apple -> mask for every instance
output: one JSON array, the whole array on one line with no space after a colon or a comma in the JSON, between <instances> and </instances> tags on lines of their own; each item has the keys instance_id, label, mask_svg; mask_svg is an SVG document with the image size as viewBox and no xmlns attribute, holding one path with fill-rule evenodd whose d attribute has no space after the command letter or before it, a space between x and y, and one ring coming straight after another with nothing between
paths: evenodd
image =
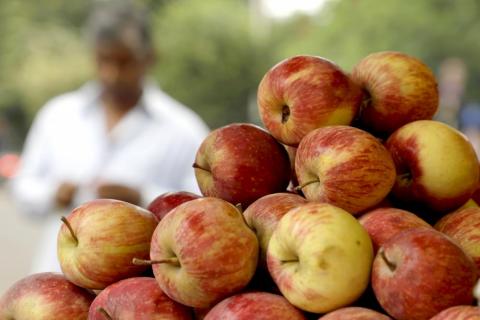
<instances>
[{"instance_id":1,"label":"apple","mask_svg":"<svg viewBox=\"0 0 480 320\"><path fill-rule=\"evenodd\" d=\"M397 171L397 178L392 192L397 199L403 202L413 202L430 208L438 212L447 212L461 206L470 198L477 187L479 179L479 169L477 156L471 144L461 132L441 122L429 120L423 120L410 123L395 131L387 140L386 147L391 152Z\"/></svg>"},{"instance_id":2,"label":"apple","mask_svg":"<svg viewBox=\"0 0 480 320\"><path fill-rule=\"evenodd\" d=\"M200 196L190 192L182 191L178 191L176 192L167 192L160 195L155 198L147 207L148 210L152 212L157 219L159 221L171 210L177 206L185 202L195 199L200 198Z\"/></svg>"},{"instance_id":3,"label":"apple","mask_svg":"<svg viewBox=\"0 0 480 320\"><path fill-rule=\"evenodd\" d=\"M266 251L272 234L279 220L291 209L307 203L306 199L298 195L289 193L278 193L265 196L252 203L243 213L247 225L256 233L259 243L260 248L259 259L259 265L266 269Z\"/></svg>"},{"instance_id":4,"label":"apple","mask_svg":"<svg viewBox=\"0 0 480 320\"><path fill-rule=\"evenodd\" d=\"M349 126L330 126L317 129L309 133L300 143L295 161L295 169L299 182L299 186L308 200L313 201L326 202L339 207L353 214L357 214L375 205L383 200L391 190L395 180L395 169L393 161L389 153L375 137L365 131Z\"/></svg>"},{"instance_id":5,"label":"apple","mask_svg":"<svg viewBox=\"0 0 480 320\"><path fill-rule=\"evenodd\" d=\"M432 228L429 224L413 213L401 209L393 208L378 208L359 217L359 221L369 234L374 248L374 253L376 253L381 246L389 239L401 231L412 228L423 227Z\"/></svg>"},{"instance_id":6,"label":"apple","mask_svg":"<svg viewBox=\"0 0 480 320\"><path fill-rule=\"evenodd\" d=\"M91 305L89 310L88 319L93 320L120 319L153 320L169 319L184 320L188 320L193 319L193 311L189 308L178 303L172 300L162 292L154 278L142 277L135 277L122 280L109 286L99 293Z\"/></svg>"},{"instance_id":7,"label":"apple","mask_svg":"<svg viewBox=\"0 0 480 320\"><path fill-rule=\"evenodd\" d=\"M430 319L431 320L475 320L480 319L480 307L471 306L465 305L461 305L457 306L454 306L444 310Z\"/></svg>"},{"instance_id":8,"label":"apple","mask_svg":"<svg viewBox=\"0 0 480 320\"><path fill-rule=\"evenodd\" d=\"M273 193L285 191L290 180L290 165L288 155L284 147L279 143L266 131L254 125L242 123L236 123L222 127L211 132L202 143L197 153L194 166L196 178L200 189L204 196L220 198L234 204L240 203L244 208L262 196Z\"/></svg>"},{"instance_id":9,"label":"apple","mask_svg":"<svg viewBox=\"0 0 480 320\"><path fill-rule=\"evenodd\" d=\"M272 235L267 252L267 259L268 269L284 297L295 306L306 311L316 313L325 313L352 303L359 297L368 285L373 255L372 245L368 233L352 215L342 209L326 203L309 203L292 209L282 217Z\"/></svg>"},{"instance_id":10,"label":"apple","mask_svg":"<svg viewBox=\"0 0 480 320\"><path fill-rule=\"evenodd\" d=\"M61 218L64 222L59 231L57 245L57 253L61 268L67 279L79 286L91 289L101 289L122 279L131 277L141 274L147 266L136 266L131 262L134 257L143 258L148 258L150 250L150 241L157 224L156 218L150 211L123 201L108 199L98 199L87 202L73 210L66 218Z\"/></svg>"},{"instance_id":11,"label":"apple","mask_svg":"<svg viewBox=\"0 0 480 320\"><path fill-rule=\"evenodd\" d=\"M330 125L349 125L355 117L363 96L362 90L333 62L320 57L303 55L288 58L271 68L264 76L259 85L257 96L260 117L267 130L278 140L286 145L296 146L306 134L317 128Z\"/></svg>"},{"instance_id":12,"label":"apple","mask_svg":"<svg viewBox=\"0 0 480 320\"><path fill-rule=\"evenodd\" d=\"M23 320L58 319L83 320L87 318L90 305L96 296L87 290L79 287L70 282L61 274L47 272L29 275L13 284L0 298L0 319L4 320L13 319Z\"/></svg>"},{"instance_id":13,"label":"apple","mask_svg":"<svg viewBox=\"0 0 480 320\"><path fill-rule=\"evenodd\" d=\"M456 211L441 218L435 225L435 229L447 235L457 242L463 249L466 253L472 257L480 274L480 207L471 207Z\"/></svg>"},{"instance_id":14,"label":"apple","mask_svg":"<svg viewBox=\"0 0 480 320\"><path fill-rule=\"evenodd\" d=\"M393 320L388 316L380 313L376 311L361 307L344 307L331 312L319 318L319 320Z\"/></svg>"},{"instance_id":15,"label":"apple","mask_svg":"<svg viewBox=\"0 0 480 320\"><path fill-rule=\"evenodd\" d=\"M232 296L222 301L213 307L205 317L204 320L218 320L222 319L235 320L250 320L254 319L263 320L278 320L282 319L295 320L306 320L305 316L297 309L293 306L282 296L265 292L250 292Z\"/></svg>"},{"instance_id":16,"label":"apple","mask_svg":"<svg viewBox=\"0 0 480 320\"><path fill-rule=\"evenodd\" d=\"M399 52L386 51L371 54L364 58L353 68L351 78L365 91L365 97L359 115L360 126L370 132L387 135L404 125L412 121L428 119L432 119L437 110L439 102L438 86L434 75L428 66L416 58Z\"/></svg>"},{"instance_id":17,"label":"apple","mask_svg":"<svg viewBox=\"0 0 480 320\"><path fill-rule=\"evenodd\" d=\"M452 306L464 304L471 304L473 300L473 290L477 276L475 264L471 258L457 245L445 235L433 229L425 228L417 228L403 231L388 240L379 250L374 260L371 279L373 289L378 300L383 309L396 319L401 320L413 319L418 320L429 319L441 311Z\"/></svg>"},{"instance_id":18,"label":"apple","mask_svg":"<svg viewBox=\"0 0 480 320\"><path fill-rule=\"evenodd\" d=\"M206 308L245 287L252 277L256 269L259 249L256 236L245 223L242 215L236 207L220 198L206 197L189 201L176 207L160 221L152 237L150 256L151 261L136 260L135 263L153 264L152 268L156 279L161 289L172 299L185 305L197 308Z\"/></svg>"}]
</instances>

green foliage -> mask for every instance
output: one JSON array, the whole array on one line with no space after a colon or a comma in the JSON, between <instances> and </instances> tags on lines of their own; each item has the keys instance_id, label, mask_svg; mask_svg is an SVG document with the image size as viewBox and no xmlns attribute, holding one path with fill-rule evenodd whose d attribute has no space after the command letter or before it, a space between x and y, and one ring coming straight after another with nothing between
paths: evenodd
<instances>
[{"instance_id":1,"label":"green foliage","mask_svg":"<svg viewBox=\"0 0 480 320\"><path fill-rule=\"evenodd\" d=\"M214 0L208 1L195 0L170 2L156 18L155 30L159 51L159 59L156 74L163 88L172 95L198 112L213 128L232 122L247 121L247 107L250 96L256 89L257 85L270 62L268 58L270 54L266 47L254 41L247 8L243 2L222 0Z\"/></svg>"}]
</instances>

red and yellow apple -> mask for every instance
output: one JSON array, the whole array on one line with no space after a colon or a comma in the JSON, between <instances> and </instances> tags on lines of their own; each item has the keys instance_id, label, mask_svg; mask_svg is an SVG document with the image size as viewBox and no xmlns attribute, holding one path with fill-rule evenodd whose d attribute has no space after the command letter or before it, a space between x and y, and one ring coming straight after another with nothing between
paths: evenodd
<instances>
[{"instance_id":1,"label":"red and yellow apple","mask_svg":"<svg viewBox=\"0 0 480 320\"><path fill-rule=\"evenodd\" d=\"M473 303L473 290L477 277L476 267L472 259L456 244L448 237L432 228L416 228L403 231L388 240L379 250L374 260L371 281L375 295L383 309L396 319L401 320L427 320L445 309L457 305Z\"/></svg>"},{"instance_id":2,"label":"red and yellow apple","mask_svg":"<svg viewBox=\"0 0 480 320\"><path fill-rule=\"evenodd\" d=\"M142 277L134 277L122 280L109 286L100 292L90 306L88 317L89 320L124 319L147 320L161 320L165 319L186 320L193 320L191 309L172 300L162 292L154 278Z\"/></svg>"},{"instance_id":3,"label":"red and yellow apple","mask_svg":"<svg viewBox=\"0 0 480 320\"><path fill-rule=\"evenodd\" d=\"M352 78L365 92L365 97L359 114L360 126L370 132L388 135L405 124L417 120L432 119L437 110L439 101L438 86L434 75L430 68L418 59L400 52L387 51L370 54L353 67Z\"/></svg>"},{"instance_id":4,"label":"red and yellow apple","mask_svg":"<svg viewBox=\"0 0 480 320\"><path fill-rule=\"evenodd\" d=\"M196 178L200 189L204 196L220 198L234 204L240 203L244 208L259 198L268 194L285 191L290 180L290 165L287 150L267 132L259 127L249 124L236 123L228 125L212 131L202 143L197 153L194 165Z\"/></svg>"},{"instance_id":5,"label":"red and yellow apple","mask_svg":"<svg viewBox=\"0 0 480 320\"><path fill-rule=\"evenodd\" d=\"M59 231L57 245L57 252L61 268L67 279L82 287L92 289L101 289L122 279L139 275L145 270L147 266L137 266L132 264L131 260L135 257L146 259L149 255L151 238L157 224L157 220L151 212L142 208L123 201L107 199L99 199L90 201L76 208L63 220L64 222Z\"/></svg>"},{"instance_id":6,"label":"red and yellow apple","mask_svg":"<svg viewBox=\"0 0 480 320\"><path fill-rule=\"evenodd\" d=\"M267 252L267 262L269 271L284 297L295 306L303 310L315 313L324 313L348 305L356 300L362 293L368 285L373 255L372 244L367 232L351 214L341 209L326 203L309 203L292 209L282 217L272 235Z\"/></svg>"},{"instance_id":7,"label":"red and yellow apple","mask_svg":"<svg viewBox=\"0 0 480 320\"><path fill-rule=\"evenodd\" d=\"M449 236L459 244L468 255L470 255L475 262L480 276L480 208L476 207L471 207L456 211L441 218L435 225L435 229Z\"/></svg>"},{"instance_id":8,"label":"red and yellow apple","mask_svg":"<svg viewBox=\"0 0 480 320\"><path fill-rule=\"evenodd\" d=\"M401 209L393 208L378 208L359 217L359 221L369 234L374 248L374 253L376 253L381 246L389 239L398 233L404 230L413 228L422 227L432 228L429 224L413 213Z\"/></svg>"},{"instance_id":9,"label":"red and yellow apple","mask_svg":"<svg viewBox=\"0 0 480 320\"><path fill-rule=\"evenodd\" d=\"M63 275L54 273L38 273L26 277L16 282L4 293L0 299L0 319L5 320L15 319L22 320L37 320L58 319L81 320L87 319L90 305L96 296L93 293L77 286L66 279Z\"/></svg>"},{"instance_id":10,"label":"red and yellow apple","mask_svg":"<svg viewBox=\"0 0 480 320\"><path fill-rule=\"evenodd\" d=\"M331 312L319 318L318 320L393 320L389 316L385 315L373 310L361 307L344 307Z\"/></svg>"},{"instance_id":11,"label":"red and yellow apple","mask_svg":"<svg viewBox=\"0 0 480 320\"><path fill-rule=\"evenodd\" d=\"M301 142L297 150L297 155L295 161L295 169L301 189L308 200L313 201L326 202L339 207L353 214L357 214L381 202L391 190L395 180L395 167L391 156L382 144L372 135L362 130L347 126L330 126L317 129L309 133Z\"/></svg>"},{"instance_id":12,"label":"red and yellow apple","mask_svg":"<svg viewBox=\"0 0 480 320\"><path fill-rule=\"evenodd\" d=\"M262 320L278 320L282 319L295 320L306 320L305 316L297 309L293 306L282 296L265 292L250 292L232 296L222 301L213 307L207 314L203 320L219 320L223 319L234 320L251 320L255 319Z\"/></svg>"},{"instance_id":13,"label":"red and yellow apple","mask_svg":"<svg viewBox=\"0 0 480 320\"><path fill-rule=\"evenodd\" d=\"M471 144L461 132L441 122L429 120L423 120L409 123L396 131L387 139L386 146L392 155L397 171L397 177L393 191L393 195L402 202L411 202L426 206L438 212L446 212L458 208L470 199L478 184L479 178L479 169L477 156Z\"/></svg>"},{"instance_id":14,"label":"red and yellow apple","mask_svg":"<svg viewBox=\"0 0 480 320\"><path fill-rule=\"evenodd\" d=\"M353 83L347 74L331 61L320 57L303 55L289 58L277 64L268 71L260 82L257 96L259 112L264 125L275 138L284 144L296 146L305 135L317 128L330 125L349 125L354 118L361 103L363 94L359 87Z\"/></svg>"},{"instance_id":15,"label":"red and yellow apple","mask_svg":"<svg viewBox=\"0 0 480 320\"><path fill-rule=\"evenodd\" d=\"M184 203L174 209L160 221L153 235L150 255L153 271L161 289L172 299L185 305L198 308L205 308L238 291L246 286L254 274L257 264L259 247L256 236L245 223L242 215L236 207L220 198L206 197Z\"/></svg>"},{"instance_id":16,"label":"red and yellow apple","mask_svg":"<svg viewBox=\"0 0 480 320\"><path fill-rule=\"evenodd\" d=\"M478 307L467 305L460 305L458 306L454 306L444 310L430 319L431 320L476 320L480 319L480 307Z\"/></svg>"},{"instance_id":17,"label":"red and yellow apple","mask_svg":"<svg viewBox=\"0 0 480 320\"><path fill-rule=\"evenodd\" d=\"M298 195L289 193L277 193L265 196L252 203L243 213L247 225L256 233L259 243L260 248L259 259L259 266L266 268L266 251L272 234L280 219L291 209L307 203L306 199Z\"/></svg>"}]
</instances>

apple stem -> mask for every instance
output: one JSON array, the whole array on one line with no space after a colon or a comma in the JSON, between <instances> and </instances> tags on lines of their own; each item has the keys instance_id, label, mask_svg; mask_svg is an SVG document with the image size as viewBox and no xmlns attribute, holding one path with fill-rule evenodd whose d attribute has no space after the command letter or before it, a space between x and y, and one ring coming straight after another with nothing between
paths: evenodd
<instances>
[{"instance_id":1,"label":"apple stem","mask_svg":"<svg viewBox=\"0 0 480 320\"><path fill-rule=\"evenodd\" d=\"M412 178L412 173L410 172L404 172L406 173L399 174L397 178L399 180L405 183L406 182L407 184L411 182Z\"/></svg>"},{"instance_id":2,"label":"apple stem","mask_svg":"<svg viewBox=\"0 0 480 320\"><path fill-rule=\"evenodd\" d=\"M97 310L97 312L101 313L105 318L109 320L113 320L113 319L103 307L99 307Z\"/></svg>"},{"instance_id":3,"label":"apple stem","mask_svg":"<svg viewBox=\"0 0 480 320\"><path fill-rule=\"evenodd\" d=\"M173 258L169 258L158 260L146 260L137 258L133 258L131 262L135 265L147 265L160 264L164 263L177 265L180 266L179 259L176 257L171 257Z\"/></svg>"},{"instance_id":4,"label":"apple stem","mask_svg":"<svg viewBox=\"0 0 480 320\"><path fill-rule=\"evenodd\" d=\"M67 218L63 216L62 215L61 220L66 226L69 230L71 235L75 241L78 246L78 239L75 234L71 225L67 219L65 219Z\"/></svg>"},{"instance_id":5,"label":"apple stem","mask_svg":"<svg viewBox=\"0 0 480 320\"><path fill-rule=\"evenodd\" d=\"M380 250L379 253L381 257L384 261L388 268L389 268L391 272L394 272L396 269L396 264L389 261L385 254L383 250Z\"/></svg>"},{"instance_id":6,"label":"apple stem","mask_svg":"<svg viewBox=\"0 0 480 320\"><path fill-rule=\"evenodd\" d=\"M370 94L367 90L364 89L364 94L365 96L361 103L359 108L358 115L357 117L361 117L362 114L365 109L370 106L371 102L372 102L372 98Z\"/></svg>"},{"instance_id":7,"label":"apple stem","mask_svg":"<svg viewBox=\"0 0 480 320\"><path fill-rule=\"evenodd\" d=\"M211 171L207 169L202 167L195 163L192 165L193 168L203 170L209 172Z\"/></svg>"},{"instance_id":8,"label":"apple stem","mask_svg":"<svg viewBox=\"0 0 480 320\"><path fill-rule=\"evenodd\" d=\"M235 206L240 213L244 213L242 212L244 211L241 203L237 203Z\"/></svg>"},{"instance_id":9,"label":"apple stem","mask_svg":"<svg viewBox=\"0 0 480 320\"><path fill-rule=\"evenodd\" d=\"M309 181L305 183L294 188L295 192L296 191L300 190L309 185L314 183L318 183L321 181L318 179L316 180Z\"/></svg>"}]
</instances>

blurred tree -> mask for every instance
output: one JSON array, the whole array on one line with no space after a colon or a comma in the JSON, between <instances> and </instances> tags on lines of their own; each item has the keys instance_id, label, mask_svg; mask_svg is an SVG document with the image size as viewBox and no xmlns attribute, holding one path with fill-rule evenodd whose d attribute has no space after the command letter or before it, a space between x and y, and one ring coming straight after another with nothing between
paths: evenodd
<instances>
[{"instance_id":1,"label":"blurred tree","mask_svg":"<svg viewBox=\"0 0 480 320\"><path fill-rule=\"evenodd\" d=\"M255 93L261 77L273 60L272 55L273 50L264 42L257 41L252 36L255 32L251 24L247 3L231 0L213 0L209 1L193 0L169 2L155 19L155 30L159 51L159 61L156 75L165 90L198 112L206 121L213 128L232 122L247 121L247 107L251 95Z\"/></svg>"}]
</instances>

